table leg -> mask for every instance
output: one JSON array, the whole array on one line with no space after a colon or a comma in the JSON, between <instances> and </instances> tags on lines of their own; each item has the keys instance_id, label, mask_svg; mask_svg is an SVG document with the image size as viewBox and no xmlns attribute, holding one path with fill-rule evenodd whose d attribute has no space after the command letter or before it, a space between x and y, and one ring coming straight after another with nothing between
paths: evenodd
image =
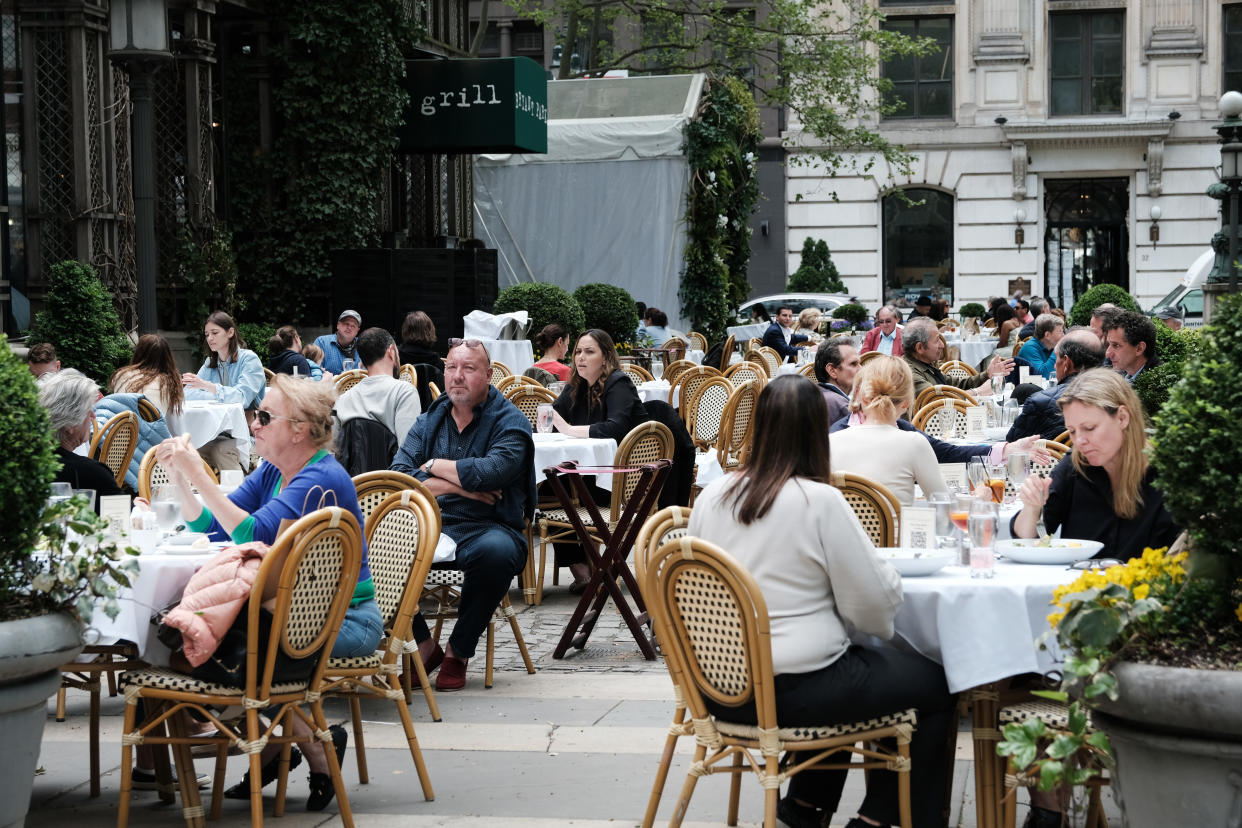
<instances>
[{"instance_id":1,"label":"table leg","mask_svg":"<svg viewBox=\"0 0 1242 828\"><path fill-rule=\"evenodd\" d=\"M976 801L976 819L978 828L998 828L999 822L1002 765L996 753L996 747L1000 737L997 724L1000 684L994 683L968 691L972 710L972 733L974 750Z\"/></svg>"}]
</instances>

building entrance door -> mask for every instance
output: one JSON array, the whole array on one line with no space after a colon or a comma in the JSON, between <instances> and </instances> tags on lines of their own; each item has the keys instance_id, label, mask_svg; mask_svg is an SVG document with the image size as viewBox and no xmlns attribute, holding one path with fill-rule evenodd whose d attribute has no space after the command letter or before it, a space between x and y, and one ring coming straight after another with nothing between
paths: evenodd
<instances>
[{"instance_id":1,"label":"building entrance door","mask_svg":"<svg viewBox=\"0 0 1242 828\"><path fill-rule=\"evenodd\" d=\"M1084 291L1097 284L1110 283L1129 290L1128 244L1128 181L1123 178L1097 178L1093 179L1044 179L1045 223L1045 283L1048 296L1057 306L1068 309Z\"/></svg>"}]
</instances>

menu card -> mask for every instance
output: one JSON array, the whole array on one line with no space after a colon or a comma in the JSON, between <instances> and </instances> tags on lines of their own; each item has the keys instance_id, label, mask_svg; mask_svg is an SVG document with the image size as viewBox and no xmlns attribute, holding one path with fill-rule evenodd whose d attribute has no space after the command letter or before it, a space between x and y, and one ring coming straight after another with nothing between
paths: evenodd
<instances>
[{"instance_id":1,"label":"menu card","mask_svg":"<svg viewBox=\"0 0 1242 828\"><path fill-rule=\"evenodd\" d=\"M1025 365L1019 367L1019 384L1030 382L1030 367Z\"/></svg>"},{"instance_id":2,"label":"menu card","mask_svg":"<svg viewBox=\"0 0 1242 828\"><path fill-rule=\"evenodd\" d=\"M943 401L943 406L941 416L944 423L944 439L954 439L956 432L956 409L954 403L954 399L950 397L946 397Z\"/></svg>"},{"instance_id":3,"label":"menu card","mask_svg":"<svg viewBox=\"0 0 1242 828\"><path fill-rule=\"evenodd\" d=\"M936 547L936 513L934 508L929 506L910 506L901 508L900 523L900 547L908 549L930 549Z\"/></svg>"},{"instance_id":4,"label":"menu card","mask_svg":"<svg viewBox=\"0 0 1242 828\"><path fill-rule=\"evenodd\" d=\"M970 440L976 440L980 441L984 439L984 432L986 427L987 415L987 407L982 405L968 407L966 410L966 430L965 439Z\"/></svg>"},{"instance_id":5,"label":"menu card","mask_svg":"<svg viewBox=\"0 0 1242 828\"><path fill-rule=\"evenodd\" d=\"M129 538L130 531L131 497L127 495L115 495L113 496L100 496L99 501L99 516L108 523L105 535L118 539Z\"/></svg>"},{"instance_id":6,"label":"menu card","mask_svg":"<svg viewBox=\"0 0 1242 828\"><path fill-rule=\"evenodd\" d=\"M966 463L941 463L939 467L946 484L951 490L968 493L970 489Z\"/></svg>"}]
</instances>

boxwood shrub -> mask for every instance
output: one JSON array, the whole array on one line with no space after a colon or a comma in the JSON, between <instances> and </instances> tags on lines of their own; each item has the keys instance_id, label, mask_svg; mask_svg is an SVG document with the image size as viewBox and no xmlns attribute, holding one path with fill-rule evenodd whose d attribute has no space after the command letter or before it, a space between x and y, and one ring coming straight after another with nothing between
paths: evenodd
<instances>
[{"instance_id":1,"label":"boxwood shrub","mask_svg":"<svg viewBox=\"0 0 1242 828\"><path fill-rule=\"evenodd\" d=\"M1102 304L1111 303L1126 310L1139 311L1139 306L1130 294L1119 286L1111 284L1100 284L1092 287L1082 294L1075 302L1070 311L1070 325L1089 325L1092 312Z\"/></svg>"},{"instance_id":2,"label":"boxwood shrub","mask_svg":"<svg viewBox=\"0 0 1242 828\"><path fill-rule=\"evenodd\" d=\"M832 313L832 317L838 319L844 319L856 326L860 325L869 318L869 314L865 307L859 304L853 303L847 303L834 309Z\"/></svg>"},{"instance_id":3,"label":"boxwood shrub","mask_svg":"<svg viewBox=\"0 0 1242 828\"><path fill-rule=\"evenodd\" d=\"M31 345L44 342L52 343L63 366L75 368L103 385L117 368L128 363L132 349L112 302L111 296L91 266L72 260L53 265L48 274L48 289L44 309L37 314L27 342Z\"/></svg>"},{"instance_id":4,"label":"boxwood shrub","mask_svg":"<svg viewBox=\"0 0 1242 828\"><path fill-rule=\"evenodd\" d=\"M599 329L608 333L616 343L632 342L639 322L635 303L631 295L624 289L614 285L599 283L582 285L574 291L573 297L582 309L586 329Z\"/></svg>"},{"instance_id":5,"label":"boxwood shrub","mask_svg":"<svg viewBox=\"0 0 1242 828\"><path fill-rule=\"evenodd\" d=\"M573 296L557 285L530 282L512 286L501 291L495 301L492 312L497 314L525 310L529 315L528 337L532 340L547 324L558 323L565 328L572 342L585 327L583 310Z\"/></svg>"}]
</instances>

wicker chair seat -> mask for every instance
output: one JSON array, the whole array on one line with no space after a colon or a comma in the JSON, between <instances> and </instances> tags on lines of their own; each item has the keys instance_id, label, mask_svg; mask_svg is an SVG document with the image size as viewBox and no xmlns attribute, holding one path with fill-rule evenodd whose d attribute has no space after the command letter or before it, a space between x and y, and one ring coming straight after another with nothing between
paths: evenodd
<instances>
[{"instance_id":1,"label":"wicker chair seat","mask_svg":"<svg viewBox=\"0 0 1242 828\"><path fill-rule=\"evenodd\" d=\"M361 656L329 659L328 666L328 671L359 670L379 671L382 664L382 657L380 651L372 654Z\"/></svg>"},{"instance_id":2,"label":"wicker chair seat","mask_svg":"<svg viewBox=\"0 0 1242 828\"><path fill-rule=\"evenodd\" d=\"M832 738L887 728L900 724L917 725L917 711L913 708L900 711L866 720L828 726L800 727L782 727L777 729L777 737L783 741L809 741ZM731 722L716 718L714 720L717 730L723 735L735 738L758 740L761 735L761 729L756 726Z\"/></svg>"},{"instance_id":3,"label":"wicker chair seat","mask_svg":"<svg viewBox=\"0 0 1242 828\"><path fill-rule=\"evenodd\" d=\"M1065 705L1050 701L1038 700L1032 700L1008 706L1001 709L998 715L998 722L1000 726L1011 723L1019 723L1028 719L1038 719L1049 727L1063 729L1069 728L1069 708ZM1088 725L1090 728L1090 717L1088 713Z\"/></svg>"},{"instance_id":4,"label":"wicker chair seat","mask_svg":"<svg viewBox=\"0 0 1242 828\"><path fill-rule=\"evenodd\" d=\"M566 527L573 528L565 508L554 508L540 511L540 518L550 524L560 524ZM575 510L588 529L592 529L594 525L588 507L584 505L578 505ZM611 526L612 522L611 511L609 505L597 505L600 514Z\"/></svg>"},{"instance_id":5,"label":"wicker chair seat","mask_svg":"<svg viewBox=\"0 0 1242 828\"><path fill-rule=\"evenodd\" d=\"M153 667L144 670L128 671L120 674L118 681L122 688L135 687L147 687L155 689L207 695L243 697L244 688L197 680L191 676L167 668ZM272 684L271 695L275 696L301 692L307 688L309 681Z\"/></svg>"}]
</instances>

